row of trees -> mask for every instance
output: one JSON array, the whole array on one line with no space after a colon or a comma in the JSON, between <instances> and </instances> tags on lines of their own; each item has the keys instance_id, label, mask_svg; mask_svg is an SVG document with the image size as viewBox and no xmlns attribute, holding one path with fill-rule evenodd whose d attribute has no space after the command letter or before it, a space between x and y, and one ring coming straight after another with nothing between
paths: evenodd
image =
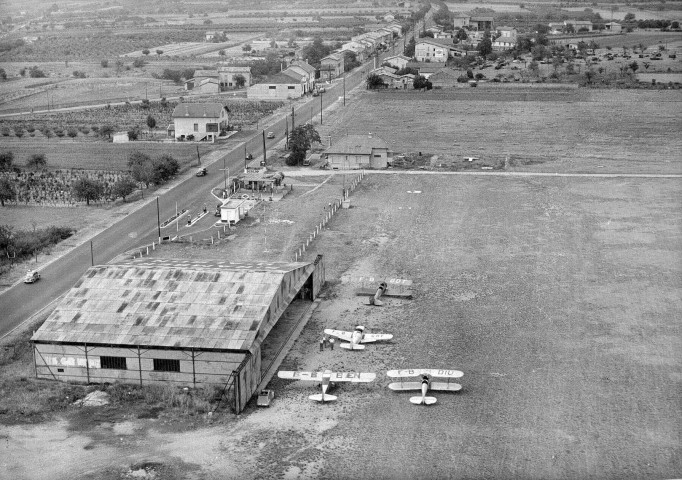
<instances>
[{"instance_id":1,"label":"row of trees","mask_svg":"<svg viewBox=\"0 0 682 480\"><path fill-rule=\"evenodd\" d=\"M44 249L49 247L73 235L76 232L70 228L53 226L42 229L33 228L33 230L15 230L13 226L6 225L0 225L0 251L2 254L3 263L13 262L15 258L30 257L37 254Z\"/></svg>"}]
</instances>

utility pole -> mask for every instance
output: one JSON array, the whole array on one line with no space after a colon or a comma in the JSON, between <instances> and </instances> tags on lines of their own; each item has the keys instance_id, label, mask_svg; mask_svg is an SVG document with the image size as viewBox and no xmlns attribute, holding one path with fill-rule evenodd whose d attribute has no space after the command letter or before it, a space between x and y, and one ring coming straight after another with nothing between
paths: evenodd
<instances>
[{"instance_id":1,"label":"utility pole","mask_svg":"<svg viewBox=\"0 0 682 480\"><path fill-rule=\"evenodd\" d=\"M224 174L224 189L227 190L227 181L225 176L225 172L227 168L226 165L226 156L227 155L223 156L223 160L224 166L223 170Z\"/></svg>"},{"instance_id":2,"label":"utility pole","mask_svg":"<svg viewBox=\"0 0 682 480\"><path fill-rule=\"evenodd\" d=\"M344 73L343 80L343 104L345 107L346 103L346 97L345 80L346 76Z\"/></svg>"},{"instance_id":3,"label":"utility pole","mask_svg":"<svg viewBox=\"0 0 682 480\"><path fill-rule=\"evenodd\" d=\"M198 166L202 165L201 164L200 155L198 144L196 147L198 162Z\"/></svg>"},{"instance_id":4,"label":"utility pole","mask_svg":"<svg viewBox=\"0 0 682 480\"><path fill-rule=\"evenodd\" d=\"M320 125L322 125L323 121L322 113L323 109L323 92L320 92ZM311 122L312 124L312 121Z\"/></svg>"},{"instance_id":5,"label":"utility pole","mask_svg":"<svg viewBox=\"0 0 682 480\"><path fill-rule=\"evenodd\" d=\"M91 266L94 266L94 258L93 243L91 239L90 243L91 257Z\"/></svg>"},{"instance_id":6,"label":"utility pole","mask_svg":"<svg viewBox=\"0 0 682 480\"><path fill-rule=\"evenodd\" d=\"M265 166L267 162L267 159L266 154L267 156L266 149L266 141L265 132L263 129L262 133L263 153L263 166Z\"/></svg>"},{"instance_id":7,"label":"utility pole","mask_svg":"<svg viewBox=\"0 0 682 480\"><path fill-rule=\"evenodd\" d=\"M161 239L160 222L160 215L159 202L159 198L157 195L156 199L157 213L157 226L158 230L159 244L161 243Z\"/></svg>"},{"instance_id":8,"label":"utility pole","mask_svg":"<svg viewBox=\"0 0 682 480\"><path fill-rule=\"evenodd\" d=\"M288 118L285 117L285 147L288 151L289 147L289 143L288 141L289 133L288 122ZM292 126L292 132L293 130L293 124Z\"/></svg>"}]
</instances>

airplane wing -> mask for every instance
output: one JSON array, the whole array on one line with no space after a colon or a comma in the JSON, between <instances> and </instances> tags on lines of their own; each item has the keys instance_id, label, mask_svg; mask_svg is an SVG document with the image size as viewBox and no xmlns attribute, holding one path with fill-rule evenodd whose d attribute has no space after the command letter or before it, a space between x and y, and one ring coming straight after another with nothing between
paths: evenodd
<instances>
[{"instance_id":1,"label":"airplane wing","mask_svg":"<svg viewBox=\"0 0 682 480\"><path fill-rule=\"evenodd\" d=\"M284 379L294 380L315 381L322 381L323 372L310 372L288 371L278 371L278 377Z\"/></svg>"},{"instance_id":2,"label":"airplane wing","mask_svg":"<svg viewBox=\"0 0 682 480\"><path fill-rule=\"evenodd\" d=\"M362 338L361 343L366 343L379 341L386 340L390 340L394 337L393 336L392 334L365 334Z\"/></svg>"},{"instance_id":3,"label":"airplane wing","mask_svg":"<svg viewBox=\"0 0 682 480\"><path fill-rule=\"evenodd\" d=\"M388 386L389 389L396 391L417 390L421 390L421 382L397 382L393 383L390 383Z\"/></svg>"},{"instance_id":4,"label":"airplane wing","mask_svg":"<svg viewBox=\"0 0 682 480\"><path fill-rule=\"evenodd\" d=\"M352 332L343 331L330 329L326 329L325 328L324 333L328 335L331 335L345 341L350 342L352 337Z\"/></svg>"},{"instance_id":5,"label":"airplane wing","mask_svg":"<svg viewBox=\"0 0 682 480\"><path fill-rule=\"evenodd\" d=\"M403 370L390 370L387 372L387 376L392 377L414 377L422 375L429 375L434 377L453 378L459 378L463 376L463 372L455 370L435 369L405 369Z\"/></svg>"},{"instance_id":6,"label":"airplane wing","mask_svg":"<svg viewBox=\"0 0 682 480\"><path fill-rule=\"evenodd\" d=\"M429 389L431 390L438 391L458 391L462 389L462 385L456 383L436 382L431 381Z\"/></svg>"},{"instance_id":7,"label":"airplane wing","mask_svg":"<svg viewBox=\"0 0 682 480\"><path fill-rule=\"evenodd\" d=\"M359 296L373 296L376 294L377 288L371 289L373 288L360 288L356 290L356 295Z\"/></svg>"},{"instance_id":8,"label":"airplane wing","mask_svg":"<svg viewBox=\"0 0 682 480\"><path fill-rule=\"evenodd\" d=\"M343 382L364 383L373 381L376 377L375 373L346 372L345 372L331 372L330 382Z\"/></svg>"}]
</instances>

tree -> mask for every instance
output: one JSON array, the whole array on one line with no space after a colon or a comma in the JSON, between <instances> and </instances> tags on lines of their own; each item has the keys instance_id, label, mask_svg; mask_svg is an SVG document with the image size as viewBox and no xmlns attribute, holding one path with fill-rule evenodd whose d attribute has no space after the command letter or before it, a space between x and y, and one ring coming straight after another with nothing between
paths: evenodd
<instances>
[{"instance_id":1,"label":"tree","mask_svg":"<svg viewBox=\"0 0 682 480\"><path fill-rule=\"evenodd\" d=\"M72 185L72 195L78 200L85 200L88 207L90 201L98 200L102 197L104 189L102 184L100 182L83 177L75 181Z\"/></svg>"},{"instance_id":2,"label":"tree","mask_svg":"<svg viewBox=\"0 0 682 480\"><path fill-rule=\"evenodd\" d=\"M245 52L249 52L253 49L252 48L250 44L246 44L242 46L242 50Z\"/></svg>"},{"instance_id":3,"label":"tree","mask_svg":"<svg viewBox=\"0 0 682 480\"><path fill-rule=\"evenodd\" d=\"M159 49L157 49L156 52L157 56L159 56L163 54L163 50Z\"/></svg>"},{"instance_id":4,"label":"tree","mask_svg":"<svg viewBox=\"0 0 682 480\"><path fill-rule=\"evenodd\" d=\"M101 62L101 67L104 68L108 68L108 60L106 59L102 59Z\"/></svg>"},{"instance_id":5,"label":"tree","mask_svg":"<svg viewBox=\"0 0 682 480\"><path fill-rule=\"evenodd\" d=\"M223 49L222 49L218 51L218 55L221 56L225 56L226 54L225 50Z\"/></svg>"},{"instance_id":6,"label":"tree","mask_svg":"<svg viewBox=\"0 0 682 480\"><path fill-rule=\"evenodd\" d=\"M489 36L486 35L484 39L480 42L477 48L478 51L481 56L485 58L488 55L493 52L492 47L492 42L489 37Z\"/></svg>"},{"instance_id":7,"label":"tree","mask_svg":"<svg viewBox=\"0 0 682 480\"><path fill-rule=\"evenodd\" d=\"M145 55L149 55L150 51L150 50L145 48L145 49L142 50L142 53Z\"/></svg>"},{"instance_id":8,"label":"tree","mask_svg":"<svg viewBox=\"0 0 682 480\"><path fill-rule=\"evenodd\" d=\"M169 154L164 154L153 161L154 174L153 172L153 182L158 185L172 178L179 170L180 166L177 160Z\"/></svg>"},{"instance_id":9,"label":"tree","mask_svg":"<svg viewBox=\"0 0 682 480\"><path fill-rule=\"evenodd\" d=\"M628 65L629 67L633 72L633 73L637 71L639 68L638 62L634 61Z\"/></svg>"},{"instance_id":10,"label":"tree","mask_svg":"<svg viewBox=\"0 0 682 480\"><path fill-rule=\"evenodd\" d=\"M9 151L2 151L0 154L0 171L7 171L11 169L14 158L13 152Z\"/></svg>"},{"instance_id":11,"label":"tree","mask_svg":"<svg viewBox=\"0 0 682 480\"><path fill-rule=\"evenodd\" d=\"M291 132L289 136L289 148L292 154L287 161L287 165L298 165L305 157L307 150L311 147L313 142L321 143L321 139L318 133L311 124L306 124L295 127Z\"/></svg>"},{"instance_id":12,"label":"tree","mask_svg":"<svg viewBox=\"0 0 682 480\"><path fill-rule=\"evenodd\" d=\"M133 60L133 67L136 68L141 68L145 66L145 61L141 58L137 58Z\"/></svg>"},{"instance_id":13,"label":"tree","mask_svg":"<svg viewBox=\"0 0 682 480\"><path fill-rule=\"evenodd\" d=\"M131 178L127 177L123 177L114 184L112 188L112 194L114 198L121 197L126 202L126 197L133 193L137 189L137 185Z\"/></svg>"},{"instance_id":14,"label":"tree","mask_svg":"<svg viewBox=\"0 0 682 480\"><path fill-rule=\"evenodd\" d=\"M27 162L27 167L33 169L44 169L47 165L47 161L45 153L38 153L31 155Z\"/></svg>"},{"instance_id":15,"label":"tree","mask_svg":"<svg viewBox=\"0 0 682 480\"><path fill-rule=\"evenodd\" d=\"M242 88L245 86L246 82L246 78L241 74L236 74L233 78L236 88Z\"/></svg>"},{"instance_id":16,"label":"tree","mask_svg":"<svg viewBox=\"0 0 682 480\"><path fill-rule=\"evenodd\" d=\"M468 39L468 35L466 31L462 28L460 28L457 33L456 36L457 39L461 41L464 41Z\"/></svg>"},{"instance_id":17,"label":"tree","mask_svg":"<svg viewBox=\"0 0 682 480\"><path fill-rule=\"evenodd\" d=\"M311 65L317 68L321 63L322 58L326 57L331 52L331 47L325 45L320 37L316 37L311 44L303 48L301 56Z\"/></svg>"},{"instance_id":18,"label":"tree","mask_svg":"<svg viewBox=\"0 0 682 480\"><path fill-rule=\"evenodd\" d=\"M139 151L133 151L129 156L128 161L128 165L130 168L131 175L133 179L144 184L148 188L150 184L154 182L155 166L153 160L147 155Z\"/></svg>"},{"instance_id":19,"label":"tree","mask_svg":"<svg viewBox=\"0 0 682 480\"><path fill-rule=\"evenodd\" d=\"M626 23L629 23L634 21L635 19L635 14L631 13L627 13L624 17L623 21Z\"/></svg>"},{"instance_id":20,"label":"tree","mask_svg":"<svg viewBox=\"0 0 682 480\"><path fill-rule=\"evenodd\" d=\"M78 130L72 127L67 130L67 134L70 138L75 139L78 135Z\"/></svg>"},{"instance_id":21,"label":"tree","mask_svg":"<svg viewBox=\"0 0 682 480\"><path fill-rule=\"evenodd\" d=\"M104 125L99 129L99 133L102 137L106 136L111 139L111 136L115 131L114 127L111 125Z\"/></svg>"},{"instance_id":22,"label":"tree","mask_svg":"<svg viewBox=\"0 0 682 480\"><path fill-rule=\"evenodd\" d=\"M5 80L7 79L7 75L5 70L2 68L0 68L0 79Z\"/></svg>"},{"instance_id":23,"label":"tree","mask_svg":"<svg viewBox=\"0 0 682 480\"><path fill-rule=\"evenodd\" d=\"M16 191L13 182L9 178L5 177L0 177L0 205L4 207L5 205L5 201L12 201L16 199Z\"/></svg>"},{"instance_id":24,"label":"tree","mask_svg":"<svg viewBox=\"0 0 682 480\"><path fill-rule=\"evenodd\" d=\"M366 85L368 89L373 89L382 88L386 85L381 77L375 74L369 74L366 80Z\"/></svg>"},{"instance_id":25,"label":"tree","mask_svg":"<svg viewBox=\"0 0 682 480\"><path fill-rule=\"evenodd\" d=\"M155 128L156 124L157 123L155 119L152 115L148 115L146 119L146 123L150 130L150 131Z\"/></svg>"},{"instance_id":26,"label":"tree","mask_svg":"<svg viewBox=\"0 0 682 480\"><path fill-rule=\"evenodd\" d=\"M413 85L415 89L425 89L430 90L432 87L432 83L429 81L424 77L420 75L417 75L413 81Z\"/></svg>"},{"instance_id":27,"label":"tree","mask_svg":"<svg viewBox=\"0 0 682 480\"><path fill-rule=\"evenodd\" d=\"M410 40L407 44L404 49L404 55L411 58L414 57L415 51L415 47L416 45L414 37L410 39Z\"/></svg>"}]
</instances>

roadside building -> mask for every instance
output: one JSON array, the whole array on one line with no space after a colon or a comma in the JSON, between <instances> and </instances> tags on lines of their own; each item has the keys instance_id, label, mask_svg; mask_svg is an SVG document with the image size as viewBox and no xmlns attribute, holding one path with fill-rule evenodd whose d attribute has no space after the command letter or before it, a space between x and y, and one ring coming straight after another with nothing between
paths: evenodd
<instances>
[{"instance_id":1,"label":"roadside building","mask_svg":"<svg viewBox=\"0 0 682 480\"><path fill-rule=\"evenodd\" d=\"M217 70L195 70L193 78L189 79L184 82L184 86L185 90L191 90L195 88L201 84L206 80L213 80L216 84L218 83L219 75Z\"/></svg>"},{"instance_id":2,"label":"roadside building","mask_svg":"<svg viewBox=\"0 0 682 480\"><path fill-rule=\"evenodd\" d=\"M221 89L229 89L238 88L235 78L240 75L245 79L244 86L247 87L251 85L252 80L251 67L247 66L218 66L218 72Z\"/></svg>"},{"instance_id":3,"label":"roadside building","mask_svg":"<svg viewBox=\"0 0 682 480\"><path fill-rule=\"evenodd\" d=\"M341 76L344 72L344 55L337 53L333 53L321 59L320 74L320 78L325 78L329 79L334 78Z\"/></svg>"},{"instance_id":4,"label":"roadside building","mask_svg":"<svg viewBox=\"0 0 682 480\"><path fill-rule=\"evenodd\" d=\"M319 255L314 262L275 262L241 263L155 259L147 259L129 264L112 264L91 267L61 301L32 338L36 377L43 379L82 383L166 384L180 387L221 386L227 392L236 411L240 412L259 387L276 354L272 350L283 344L277 337L278 321L296 301L310 302L317 296L325 281L324 264Z\"/></svg>"},{"instance_id":5,"label":"roadside building","mask_svg":"<svg viewBox=\"0 0 682 480\"><path fill-rule=\"evenodd\" d=\"M342 138L333 145L328 148L325 153L330 168L335 169L351 169L372 168L376 169L385 168L392 160L392 153L389 149L385 141L371 134L367 135L349 135Z\"/></svg>"},{"instance_id":6,"label":"roadside building","mask_svg":"<svg viewBox=\"0 0 682 480\"><path fill-rule=\"evenodd\" d=\"M512 27L508 27L498 27L496 31L500 34L492 43L492 48L495 50L499 50L501 51L511 49L515 47L517 42L517 30Z\"/></svg>"},{"instance_id":7,"label":"roadside building","mask_svg":"<svg viewBox=\"0 0 682 480\"><path fill-rule=\"evenodd\" d=\"M574 32L591 32L593 29L593 25L591 21L571 20L565 20L564 23L565 27L571 26Z\"/></svg>"},{"instance_id":8,"label":"roadside building","mask_svg":"<svg viewBox=\"0 0 682 480\"><path fill-rule=\"evenodd\" d=\"M305 84L304 89L304 93L311 92L314 88L315 85L316 69L305 61L299 60L293 60L290 64L282 73L289 75L301 81Z\"/></svg>"},{"instance_id":9,"label":"roadside building","mask_svg":"<svg viewBox=\"0 0 682 480\"><path fill-rule=\"evenodd\" d=\"M300 98L306 91L306 87L307 83L302 79L297 80L291 76L287 75L283 72L269 77L260 83L249 86L247 90L247 98L251 99L266 100L283 100Z\"/></svg>"},{"instance_id":10,"label":"roadside building","mask_svg":"<svg viewBox=\"0 0 682 480\"><path fill-rule=\"evenodd\" d=\"M173 121L173 136L176 140L213 141L219 135L220 131L227 128L229 120L228 115L229 109L218 103L181 103L175 107L172 115Z\"/></svg>"},{"instance_id":11,"label":"roadside building","mask_svg":"<svg viewBox=\"0 0 682 480\"><path fill-rule=\"evenodd\" d=\"M410 61L410 57L401 54L399 55L389 56L384 59L384 62L389 64L393 67L399 70L405 68Z\"/></svg>"},{"instance_id":12,"label":"roadside building","mask_svg":"<svg viewBox=\"0 0 682 480\"><path fill-rule=\"evenodd\" d=\"M455 30L466 27L469 27L471 17L467 15L463 15L460 13L457 13L453 14L453 25Z\"/></svg>"},{"instance_id":13,"label":"roadside building","mask_svg":"<svg viewBox=\"0 0 682 480\"><path fill-rule=\"evenodd\" d=\"M452 41L441 39L421 38L417 40L415 47L415 57L418 62L438 62L445 63L449 56L449 50L453 45Z\"/></svg>"},{"instance_id":14,"label":"roadside building","mask_svg":"<svg viewBox=\"0 0 682 480\"><path fill-rule=\"evenodd\" d=\"M487 16L471 16L469 22L470 27L480 31L491 30L491 32L494 28L494 18Z\"/></svg>"},{"instance_id":15,"label":"roadside building","mask_svg":"<svg viewBox=\"0 0 682 480\"><path fill-rule=\"evenodd\" d=\"M548 24L549 28L549 34L552 35L559 35L564 33L564 30L566 26L563 22L555 23L557 22L553 22Z\"/></svg>"}]
</instances>

